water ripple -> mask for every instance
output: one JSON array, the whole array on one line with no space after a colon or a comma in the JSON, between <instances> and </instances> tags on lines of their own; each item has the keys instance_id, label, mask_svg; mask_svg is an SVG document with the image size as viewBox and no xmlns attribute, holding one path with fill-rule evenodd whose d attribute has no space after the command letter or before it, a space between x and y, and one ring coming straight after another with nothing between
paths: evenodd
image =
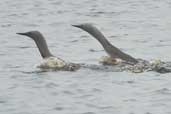
<instances>
[{"instance_id":1,"label":"water ripple","mask_svg":"<svg viewBox=\"0 0 171 114\"><path fill-rule=\"evenodd\" d=\"M157 74L153 72L147 72L139 74L135 74L126 72L111 72L111 67L105 67L99 64L97 59L106 54L101 45L88 34L78 29L69 26L74 23L92 23L102 31L112 44L120 48L125 52L135 57L149 60L155 58L159 58L170 61L171 56L170 52L171 42L170 38L171 34L170 22L171 16L169 11L171 11L171 2L168 0L112 0L105 1L101 0L45 0L0 0L1 14L0 12L1 31L0 46L1 50L0 69L0 113L5 114L93 114L170 114L171 98L171 81L170 74ZM66 61L82 63L95 63L94 70L85 69L81 69L75 72L71 72L47 70L41 70L34 68L34 64L38 64L41 59L37 53L33 40L31 45L25 40L16 35L16 32L28 31L31 30L40 30L48 36L48 45L53 54L59 56ZM34 51L27 48L35 48Z\"/></svg>"}]
</instances>

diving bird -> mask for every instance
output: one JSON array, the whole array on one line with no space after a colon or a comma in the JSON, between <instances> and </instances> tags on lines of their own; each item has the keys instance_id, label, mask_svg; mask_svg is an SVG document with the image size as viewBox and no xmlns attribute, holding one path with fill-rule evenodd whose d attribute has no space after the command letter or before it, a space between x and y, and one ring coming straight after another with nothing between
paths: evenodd
<instances>
[{"instance_id":1,"label":"diving bird","mask_svg":"<svg viewBox=\"0 0 171 114\"><path fill-rule=\"evenodd\" d=\"M72 63L68 63L66 62L60 58L56 57L53 55L51 53L48 48L46 41L43 35L38 31L28 31L30 32L20 33L15 33L17 34L27 36L33 40L34 40L34 41L36 44L43 59L44 60L40 63L41 64L37 66L38 68L47 69L63 70L70 71L74 71L80 68L79 64Z\"/></svg>"},{"instance_id":2,"label":"diving bird","mask_svg":"<svg viewBox=\"0 0 171 114\"><path fill-rule=\"evenodd\" d=\"M115 62L114 63L118 60L117 59L121 60L130 64L134 64L138 63L138 60L127 54L123 52L119 49L110 43L105 37L96 27L89 23L83 23L85 24L73 25L71 26L77 27L87 32L100 42L100 43L103 47L104 49L110 57L105 58L108 60L103 60L109 64L112 63L110 64L114 64L111 62Z\"/></svg>"}]
</instances>

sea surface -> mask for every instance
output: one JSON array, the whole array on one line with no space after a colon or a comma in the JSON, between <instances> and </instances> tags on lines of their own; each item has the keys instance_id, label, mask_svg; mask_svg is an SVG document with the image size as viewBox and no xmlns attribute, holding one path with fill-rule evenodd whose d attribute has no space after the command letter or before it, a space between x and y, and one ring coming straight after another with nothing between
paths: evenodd
<instances>
[{"instance_id":1,"label":"sea surface","mask_svg":"<svg viewBox=\"0 0 171 114\"><path fill-rule=\"evenodd\" d=\"M125 52L136 58L141 58L146 60L159 59L163 61L171 61L171 0L0 0L0 114L171 114L171 73L161 74L154 72L135 73L127 72L119 72L99 71L88 69L81 69L75 72L59 71L53 71L43 72L34 66L40 63L42 59L36 46L33 40L27 37L17 35L16 32L25 32L33 30L38 30L45 36L49 47L53 54L69 62L79 63L94 64L98 65L99 58L106 55L101 45L91 36L87 33L77 28L72 27L71 24L91 23L101 30L111 43Z\"/></svg>"}]
</instances>

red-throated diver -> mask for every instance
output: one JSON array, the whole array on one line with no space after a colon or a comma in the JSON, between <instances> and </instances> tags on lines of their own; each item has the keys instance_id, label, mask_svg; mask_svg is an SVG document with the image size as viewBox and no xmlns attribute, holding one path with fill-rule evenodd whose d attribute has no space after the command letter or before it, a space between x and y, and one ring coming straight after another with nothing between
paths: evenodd
<instances>
[{"instance_id":1,"label":"red-throated diver","mask_svg":"<svg viewBox=\"0 0 171 114\"><path fill-rule=\"evenodd\" d=\"M101 70L108 71L116 71L116 72L120 71L124 71L124 70L133 72L137 73L147 71L156 71L162 73L164 73L171 72L170 65L168 69L167 67L167 63L165 67L165 64L165 63L159 61L151 63L150 63L147 61L141 60L138 64L134 65L130 65L126 64L126 65L119 64L118 66L112 67L105 66L93 65L82 64L68 63L61 59L51 54L49 50L45 39L41 33L37 31L29 31L31 32L22 33L18 33L16 34L28 36L34 40L38 48L43 59L43 62L37 67L45 69L63 70L70 71L74 71L80 68L80 67L87 68L94 70L98 70L103 71ZM107 53L117 52L116 55L112 58L109 57L108 62L112 62L115 61L115 58L119 58L119 57L123 59L123 57L121 57L126 55L118 49L113 46L114 47L115 48L110 50L108 49L105 50L109 50L109 52ZM104 47L105 49L107 44L108 45L111 45L107 48L111 48L112 46L104 37L105 36L101 35L102 38L96 38L101 42ZM99 36L97 35L102 33L95 32L97 31L96 28L92 28L94 29L95 33L93 35L97 37ZM130 58L129 58L130 56L123 60L129 60ZM131 61L135 59L133 57L133 59L131 58ZM119 54L118 56L118 53L122 53L124 54ZM90 27L91 29L89 30L93 29ZM164 66L161 65L163 65L164 63ZM88 26L90 26L89 24ZM104 44L105 42L106 44ZM116 51L120 51L118 52Z\"/></svg>"},{"instance_id":2,"label":"red-throated diver","mask_svg":"<svg viewBox=\"0 0 171 114\"><path fill-rule=\"evenodd\" d=\"M42 34L38 31L31 31L23 33L18 33L16 34L23 35L27 36L34 40L36 44L43 59L43 62L39 65L37 66L38 68L49 69L61 70L74 71L80 68L80 65L79 64L69 63L68 63L61 59L52 55L48 48L46 41Z\"/></svg>"},{"instance_id":3,"label":"red-throated diver","mask_svg":"<svg viewBox=\"0 0 171 114\"><path fill-rule=\"evenodd\" d=\"M124 60L124 61L132 64L136 64L138 61L136 59L129 55L123 52L119 49L111 44L105 37L96 27L89 23L83 23L85 24L73 25L72 26L80 28L85 31L92 35L94 37L100 42L104 49L108 54L111 58L106 58L110 61L107 62L114 61L115 61L116 57L117 58Z\"/></svg>"}]
</instances>

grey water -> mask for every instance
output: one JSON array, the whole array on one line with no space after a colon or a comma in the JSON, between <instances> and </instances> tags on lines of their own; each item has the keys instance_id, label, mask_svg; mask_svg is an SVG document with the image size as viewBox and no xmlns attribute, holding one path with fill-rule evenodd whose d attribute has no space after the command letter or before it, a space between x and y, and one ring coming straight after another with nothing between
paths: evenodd
<instances>
[{"instance_id":1,"label":"grey water","mask_svg":"<svg viewBox=\"0 0 171 114\"><path fill-rule=\"evenodd\" d=\"M155 59L160 59L164 61L171 61L171 1L169 0L0 0L0 114L171 114L171 73L161 74L153 72L146 72L137 74L128 72L109 72L86 69L81 69L75 72L57 71L42 72L34 66L42 61L42 59L34 42L27 37L17 35L16 32L25 32L33 30L40 30L46 38L49 47L53 54L65 60L70 62L92 64L98 64L99 58L106 55L101 45L87 33L77 28L72 27L71 24L86 23L92 23L100 29L110 41L111 43L132 56L148 60Z\"/></svg>"}]
</instances>

